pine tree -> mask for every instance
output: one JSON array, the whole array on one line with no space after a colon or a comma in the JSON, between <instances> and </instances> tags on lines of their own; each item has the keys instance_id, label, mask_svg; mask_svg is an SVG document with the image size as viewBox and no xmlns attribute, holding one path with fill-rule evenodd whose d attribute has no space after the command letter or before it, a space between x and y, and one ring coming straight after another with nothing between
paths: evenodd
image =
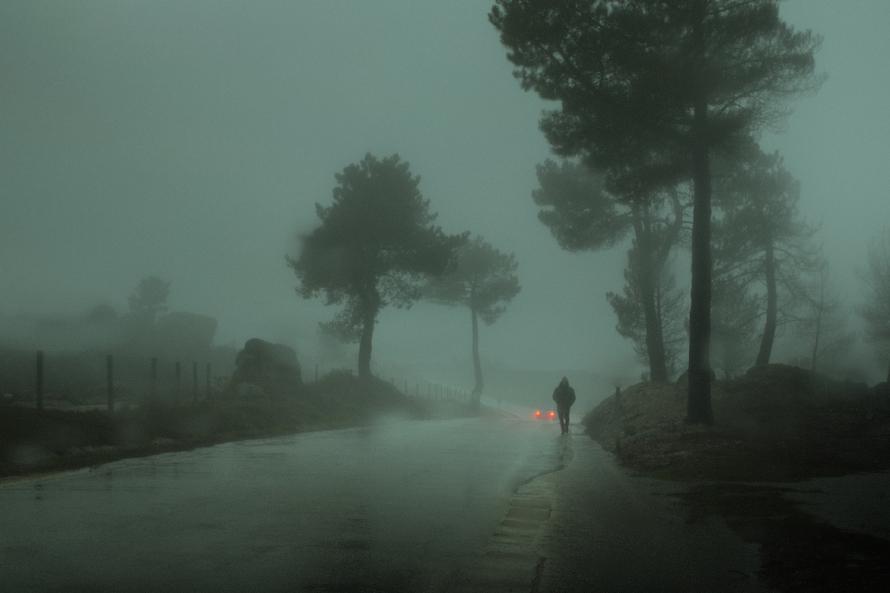
<instances>
[{"instance_id":1,"label":"pine tree","mask_svg":"<svg viewBox=\"0 0 890 593\"><path fill-rule=\"evenodd\" d=\"M571 251L603 249L614 245L630 232L635 239L625 276L626 282L624 297L613 293L608 297L619 320L618 329L620 334L634 341L636 350L648 364L650 379L657 382L668 381L670 356L665 341L666 324L670 322L662 313L660 299L666 297L663 284L667 279L666 264L671 251L681 238L686 209L678 191L658 191L644 196L623 197L606 188L606 176L592 171L583 164L570 161L559 163L548 160L537 168L539 187L533 193L534 202L540 207L539 219L549 228L561 247Z\"/></svg>"},{"instance_id":2,"label":"pine tree","mask_svg":"<svg viewBox=\"0 0 890 593\"><path fill-rule=\"evenodd\" d=\"M712 422L710 395L711 271L711 160L716 153L729 151L777 116L785 98L813 87L814 52L819 40L810 32L796 32L780 18L777 0L560 0L497 0L488 17L498 30L524 89L534 90L544 98L560 102L560 108L545 114L540 125L556 153L566 156L579 155L598 168L609 171L614 184L633 187L636 179L645 187L656 183L675 184L679 175L693 181L692 274L690 320L688 422Z\"/></svg>"},{"instance_id":3,"label":"pine tree","mask_svg":"<svg viewBox=\"0 0 890 593\"><path fill-rule=\"evenodd\" d=\"M323 328L347 340L359 340L358 371L360 378L371 378L371 358L373 334L379 313L385 306L408 307L421 296L422 287L430 276L442 274L453 260L454 250L466 237L446 235L434 224L436 217L419 190L419 178L411 174L408 164L395 155L381 159L368 154L361 162L347 166L336 178L332 206L315 205L321 224L302 239L298 258L287 257L287 262L299 279L298 293L305 299L324 294L327 304L341 304L342 308L333 321Z\"/></svg>"},{"instance_id":4,"label":"pine tree","mask_svg":"<svg viewBox=\"0 0 890 593\"><path fill-rule=\"evenodd\" d=\"M506 305L520 292L520 284L516 273L518 265L514 255L499 251L477 236L457 249L455 264L449 272L431 281L425 292L429 299L441 303L466 307L470 313L472 333L472 354L474 374L473 394L477 407L484 387L484 380L479 351L479 321L491 326L505 311Z\"/></svg>"}]
</instances>

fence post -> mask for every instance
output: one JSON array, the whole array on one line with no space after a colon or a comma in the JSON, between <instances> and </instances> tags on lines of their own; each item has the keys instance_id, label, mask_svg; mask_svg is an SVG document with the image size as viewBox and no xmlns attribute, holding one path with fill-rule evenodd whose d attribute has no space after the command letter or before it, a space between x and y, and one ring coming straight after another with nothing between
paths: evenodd
<instances>
[{"instance_id":1,"label":"fence post","mask_svg":"<svg viewBox=\"0 0 890 593\"><path fill-rule=\"evenodd\" d=\"M157 357L152 357L150 365L150 398L152 401L156 400L157 394L157 364L158 360Z\"/></svg>"},{"instance_id":2,"label":"fence post","mask_svg":"<svg viewBox=\"0 0 890 593\"><path fill-rule=\"evenodd\" d=\"M177 404L181 399L182 394L181 389L181 365L180 361L175 361L175 392Z\"/></svg>"},{"instance_id":3,"label":"fence post","mask_svg":"<svg viewBox=\"0 0 890 593\"><path fill-rule=\"evenodd\" d=\"M193 401L195 404L198 400L198 363L195 361L193 361Z\"/></svg>"},{"instance_id":4,"label":"fence post","mask_svg":"<svg viewBox=\"0 0 890 593\"><path fill-rule=\"evenodd\" d=\"M36 375L35 379L36 385L36 406L37 410L43 410L43 397L44 375L44 353L42 350L38 350L36 354Z\"/></svg>"},{"instance_id":5,"label":"fence post","mask_svg":"<svg viewBox=\"0 0 890 593\"><path fill-rule=\"evenodd\" d=\"M211 363L207 361L205 369L205 398L209 400L211 397Z\"/></svg>"},{"instance_id":6,"label":"fence post","mask_svg":"<svg viewBox=\"0 0 890 593\"><path fill-rule=\"evenodd\" d=\"M114 395L113 372L113 356L109 353L106 357L106 371L107 393L107 409L109 413L114 413Z\"/></svg>"}]
</instances>

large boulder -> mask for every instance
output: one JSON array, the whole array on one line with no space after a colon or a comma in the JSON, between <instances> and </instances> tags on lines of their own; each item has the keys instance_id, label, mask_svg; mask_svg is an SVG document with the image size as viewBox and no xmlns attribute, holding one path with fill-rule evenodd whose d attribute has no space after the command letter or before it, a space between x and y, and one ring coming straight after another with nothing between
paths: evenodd
<instances>
[{"instance_id":1,"label":"large boulder","mask_svg":"<svg viewBox=\"0 0 890 593\"><path fill-rule=\"evenodd\" d=\"M245 386L256 386L266 393L272 395L292 394L298 391L302 384L300 368L295 351L286 345L272 343L256 338L247 341L236 357L236 367L232 380L232 387L239 393L245 393Z\"/></svg>"}]
</instances>

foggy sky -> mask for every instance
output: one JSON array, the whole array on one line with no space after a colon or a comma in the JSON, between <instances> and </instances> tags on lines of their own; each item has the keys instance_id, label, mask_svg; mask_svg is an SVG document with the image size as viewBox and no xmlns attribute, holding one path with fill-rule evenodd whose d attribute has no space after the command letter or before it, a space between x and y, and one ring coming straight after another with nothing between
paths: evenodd
<instances>
[{"instance_id":1,"label":"foggy sky","mask_svg":"<svg viewBox=\"0 0 890 593\"><path fill-rule=\"evenodd\" d=\"M75 312L102 301L124 308L127 296L141 277L152 273L172 281L170 309L208 313L220 321L218 342L237 344L252 336L291 343L307 354L316 348L316 324L335 311L297 298L284 254L295 250L294 236L316 224L314 202L329 202L336 172L365 155L399 153L422 178L421 188L446 231L479 233L500 249L516 252L523 291L499 322L481 334L483 357L518 366L607 369L634 361L630 343L618 337L604 292L621 288L625 251L572 254L561 251L537 217L530 193L536 184L533 167L550 153L536 122L545 103L519 88L494 28L487 22L488 1L464 0L311 1L133 0L81 1L4 0L0 5L0 275L0 314ZM835 281L852 304L859 298L856 272L869 240L889 223L890 71L887 66L890 1L794 0L782 8L791 23L825 35L816 68L829 76L818 95L801 99L781 133L765 138L765 146L782 150L789 170L802 181L802 211L821 231ZM414 361L467 360L470 318L465 311L419 304L411 312L386 311L375 337L375 358Z\"/></svg>"}]
</instances>

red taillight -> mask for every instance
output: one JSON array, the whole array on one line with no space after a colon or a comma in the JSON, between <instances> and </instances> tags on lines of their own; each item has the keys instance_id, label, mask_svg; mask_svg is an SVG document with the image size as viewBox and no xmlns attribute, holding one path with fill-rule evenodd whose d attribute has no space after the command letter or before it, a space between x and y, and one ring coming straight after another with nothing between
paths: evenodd
<instances>
[{"instance_id":1,"label":"red taillight","mask_svg":"<svg viewBox=\"0 0 890 593\"><path fill-rule=\"evenodd\" d=\"M534 416L536 419L540 419L542 416L542 411L540 410L535 410L534 415Z\"/></svg>"},{"instance_id":2,"label":"red taillight","mask_svg":"<svg viewBox=\"0 0 890 593\"><path fill-rule=\"evenodd\" d=\"M547 415L548 419L553 419L556 417L556 413L555 412L551 410L552 411L548 411Z\"/></svg>"}]
</instances>

